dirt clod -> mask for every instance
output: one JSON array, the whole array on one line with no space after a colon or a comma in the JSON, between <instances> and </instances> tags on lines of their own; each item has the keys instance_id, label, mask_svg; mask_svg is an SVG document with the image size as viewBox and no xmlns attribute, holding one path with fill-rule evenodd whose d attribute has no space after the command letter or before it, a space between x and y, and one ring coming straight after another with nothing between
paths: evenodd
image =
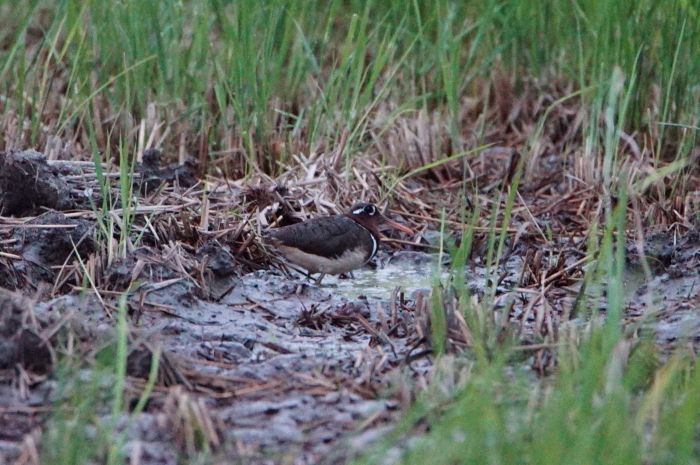
<instances>
[{"instance_id":1,"label":"dirt clod","mask_svg":"<svg viewBox=\"0 0 700 465\"><path fill-rule=\"evenodd\" d=\"M86 258L96 249L92 235L93 226L88 220L76 220L68 218L63 214L58 212L50 212L29 222L22 228L17 228L14 237L17 244L14 251L24 259L15 266L32 277L33 283L37 280L45 282L53 283L57 272L52 267L65 265L76 251L80 257Z\"/></svg>"},{"instance_id":2,"label":"dirt clod","mask_svg":"<svg viewBox=\"0 0 700 465\"><path fill-rule=\"evenodd\" d=\"M0 289L0 369L7 369L19 364L27 370L42 374L49 372L53 364L51 354L45 341L34 332L39 328L31 328L24 324L31 307L27 300L20 295Z\"/></svg>"},{"instance_id":3,"label":"dirt clod","mask_svg":"<svg viewBox=\"0 0 700 465\"><path fill-rule=\"evenodd\" d=\"M42 208L63 211L74 208L75 204L70 196L71 190L67 183L59 177L55 169L47 164L46 157L42 154L34 150L20 151L0 152L0 211L3 215L14 216L31 216L40 212Z\"/></svg>"},{"instance_id":4,"label":"dirt clod","mask_svg":"<svg viewBox=\"0 0 700 465\"><path fill-rule=\"evenodd\" d=\"M157 149L149 149L144 152L141 164L137 165L136 172L141 175L139 180L137 186L144 195L148 195L152 193L163 184L176 184L186 188L194 186L197 181L197 164L195 159L191 158L186 159L183 165L172 164L161 169L161 162L162 152Z\"/></svg>"},{"instance_id":5,"label":"dirt clod","mask_svg":"<svg viewBox=\"0 0 700 465\"><path fill-rule=\"evenodd\" d=\"M217 277L226 277L234 275L240 272L240 267L236 262L230 251L229 247L222 245L215 241L213 241L202 246L197 252L197 256L201 259L206 261L207 269L211 270Z\"/></svg>"}]
</instances>

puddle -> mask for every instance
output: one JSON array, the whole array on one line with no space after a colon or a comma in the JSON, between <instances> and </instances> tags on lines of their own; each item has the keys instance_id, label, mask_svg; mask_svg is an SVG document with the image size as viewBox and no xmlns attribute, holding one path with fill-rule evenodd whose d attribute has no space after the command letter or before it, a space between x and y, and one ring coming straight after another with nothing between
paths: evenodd
<instances>
[{"instance_id":1,"label":"puddle","mask_svg":"<svg viewBox=\"0 0 700 465\"><path fill-rule=\"evenodd\" d=\"M421 253L398 253L387 262L383 263L377 268L364 267L353 272L354 279L342 279L337 276L326 276L323 281L324 286L337 288L337 293L350 299L355 299L362 295L373 298L386 299L390 298L396 287L400 287L405 296L410 296L412 292L421 289L431 288L435 282L437 257ZM441 277L446 278L449 274L442 270Z\"/></svg>"},{"instance_id":2,"label":"puddle","mask_svg":"<svg viewBox=\"0 0 700 465\"><path fill-rule=\"evenodd\" d=\"M449 267L445 266L438 270L437 264L438 256L417 252L399 252L387 260L380 259L378 268L364 267L353 272L354 279L340 278L336 276L326 276L323 281L323 286L329 289L334 289L334 293L352 300L362 296L379 299L389 299L397 286L401 286L401 290L407 298L415 291L419 289L431 289L436 283L436 278L440 278L443 284L447 282L450 276ZM482 289L486 286L487 276L486 269L480 265L469 270L465 270L467 282L472 290L476 288ZM518 257L513 257L508 263L506 267L512 275L504 280L502 291L507 292L522 266L522 260Z\"/></svg>"},{"instance_id":3,"label":"puddle","mask_svg":"<svg viewBox=\"0 0 700 465\"><path fill-rule=\"evenodd\" d=\"M324 278L323 284L337 286L337 292L350 299L355 299L362 295L369 297L385 299L390 298L395 288L399 285L406 296L418 289L431 288L433 284L436 271L434 266L428 266L417 268L408 268L401 266L389 264L383 268L374 270L367 267L353 272L354 279L341 279L335 275Z\"/></svg>"}]
</instances>

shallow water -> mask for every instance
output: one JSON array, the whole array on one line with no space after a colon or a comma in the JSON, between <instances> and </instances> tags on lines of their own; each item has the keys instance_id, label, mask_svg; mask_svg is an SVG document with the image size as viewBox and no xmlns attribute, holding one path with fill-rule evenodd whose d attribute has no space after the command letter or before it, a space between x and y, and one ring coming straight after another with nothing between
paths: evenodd
<instances>
[{"instance_id":1,"label":"shallow water","mask_svg":"<svg viewBox=\"0 0 700 465\"><path fill-rule=\"evenodd\" d=\"M353 272L354 279L342 279L337 276L328 276L324 278L323 285L337 287L338 293L353 299L363 295L369 297L375 297L384 299L389 298L397 286L407 295L418 289L431 288L434 281L436 271L434 267L429 266L418 268L411 268L389 264L385 268L377 269L364 268Z\"/></svg>"},{"instance_id":2,"label":"shallow water","mask_svg":"<svg viewBox=\"0 0 700 465\"><path fill-rule=\"evenodd\" d=\"M336 288L338 293L351 299L362 296L385 299L390 298L396 287L400 287L402 292L407 296L419 289L428 289L432 287L439 271L444 279L448 274L442 269L438 270L436 258L425 254L397 254L390 262L381 264L378 268L364 267L353 272L354 279L341 278L337 276L326 276L323 281L323 285Z\"/></svg>"}]
</instances>

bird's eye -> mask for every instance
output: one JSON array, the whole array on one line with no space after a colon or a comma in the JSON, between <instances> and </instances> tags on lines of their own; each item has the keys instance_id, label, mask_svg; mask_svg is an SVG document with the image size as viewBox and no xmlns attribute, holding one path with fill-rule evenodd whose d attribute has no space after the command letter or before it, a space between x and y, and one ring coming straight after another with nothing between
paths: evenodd
<instances>
[{"instance_id":1,"label":"bird's eye","mask_svg":"<svg viewBox=\"0 0 700 465\"><path fill-rule=\"evenodd\" d=\"M364 207L364 212L370 215L374 215L376 213L376 209L375 206L371 205L368 205Z\"/></svg>"}]
</instances>

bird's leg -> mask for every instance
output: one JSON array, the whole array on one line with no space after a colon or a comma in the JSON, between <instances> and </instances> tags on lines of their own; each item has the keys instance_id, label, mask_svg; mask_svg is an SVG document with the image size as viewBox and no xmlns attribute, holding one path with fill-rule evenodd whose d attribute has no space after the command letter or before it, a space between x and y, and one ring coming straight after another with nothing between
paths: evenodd
<instances>
[{"instance_id":1,"label":"bird's leg","mask_svg":"<svg viewBox=\"0 0 700 465\"><path fill-rule=\"evenodd\" d=\"M316 280L316 285L320 285L322 280L325 276L326 273L321 273L319 277Z\"/></svg>"},{"instance_id":2,"label":"bird's leg","mask_svg":"<svg viewBox=\"0 0 700 465\"><path fill-rule=\"evenodd\" d=\"M295 268L296 270L302 274L309 280L313 280L312 273L308 271L304 270L300 270L297 268Z\"/></svg>"}]
</instances>

